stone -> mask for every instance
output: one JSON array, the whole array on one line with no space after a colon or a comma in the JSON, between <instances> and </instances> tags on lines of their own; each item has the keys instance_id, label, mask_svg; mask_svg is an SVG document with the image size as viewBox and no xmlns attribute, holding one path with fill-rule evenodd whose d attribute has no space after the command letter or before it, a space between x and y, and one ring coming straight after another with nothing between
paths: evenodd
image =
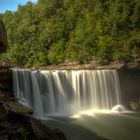
<instances>
[{"instance_id":1,"label":"stone","mask_svg":"<svg viewBox=\"0 0 140 140\"><path fill-rule=\"evenodd\" d=\"M138 63L128 63L127 65L127 69L132 70L140 70L140 64Z\"/></svg>"},{"instance_id":2,"label":"stone","mask_svg":"<svg viewBox=\"0 0 140 140\"><path fill-rule=\"evenodd\" d=\"M38 120L34 118L31 118L30 121L30 123L32 127L31 126L32 130L32 131L38 139L45 140L66 140L66 138L64 134L57 129L57 132L56 130L52 130L47 127Z\"/></svg>"},{"instance_id":3,"label":"stone","mask_svg":"<svg viewBox=\"0 0 140 140\"><path fill-rule=\"evenodd\" d=\"M0 22L0 53L5 52L7 48L8 45L7 40L7 35L5 26L3 22L1 20Z\"/></svg>"},{"instance_id":4,"label":"stone","mask_svg":"<svg viewBox=\"0 0 140 140\"><path fill-rule=\"evenodd\" d=\"M12 91L12 70L6 67L0 67L0 90L4 90L2 91L6 90L4 91L10 91L8 92ZM1 95L1 91L0 93Z\"/></svg>"},{"instance_id":5,"label":"stone","mask_svg":"<svg viewBox=\"0 0 140 140\"><path fill-rule=\"evenodd\" d=\"M31 114L33 113L31 109L24 106L20 104L15 101L9 101L4 103L4 107L7 112L7 113L11 112L19 114L29 115L33 115Z\"/></svg>"},{"instance_id":6,"label":"stone","mask_svg":"<svg viewBox=\"0 0 140 140\"><path fill-rule=\"evenodd\" d=\"M19 129L25 129L27 130L29 134L28 136L29 140L33 139L34 140L66 140L66 138L64 134L61 131L57 130L52 130L45 125L39 120L33 117L32 114L33 113L31 109L24 106L20 104L15 101L6 101L8 102L3 102L2 105L5 110L7 116L5 118L8 120L4 120L11 124L13 125L11 125L7 124L7 129L10 130L10 129L12 130L10 134L9 135L9 139L14 140L16 139L19 140L19 134L23 133L21 132L23 131L19 131ZM12 126L11 128L9 127ZM2 124L1 125L2 127Z\"/></svg>"},{"instance_id":7,"label":"stone","mask_svg":"<svg viewBox=\"0 0 140 140\"><path fill-rule=\"evenodd\" d=\"M131 101L130 104L131 109L135 111L138 110L140 110L140 104L136 101Z\"/></svg>"},{"instance_id":8,"label":"stone","mask_svg":"<svg viewBox=\"0 0 140 140\"><path fill-rule=\"evenodd\" d=\"M0 123L6 120L7 114L5 109L3 105L3 102L0 102Z\"/></svg>"},{"instance_id":9,"label":"stone","mask_svg":"<svg viewBox=\"0 0 140 140\"><path fill-rule=\"evenodd\" d=\"M136 63L140 63L140 58L139 58L135 60Z\"/></svg>"}]
</instances>

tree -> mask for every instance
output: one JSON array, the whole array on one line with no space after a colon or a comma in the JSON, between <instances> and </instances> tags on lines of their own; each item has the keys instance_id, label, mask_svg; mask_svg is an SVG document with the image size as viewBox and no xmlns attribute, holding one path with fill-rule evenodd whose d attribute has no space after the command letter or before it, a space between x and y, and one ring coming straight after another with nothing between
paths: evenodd
<instances>
[{"instance_id":1,"label":"tree","mask_svg":"<svg viewBox=\"0 0 140 140\"><path fill-rule=\"evenodd\" d=\"M107 1L99 0L38 0L37 4L29 2L24 6L19 5L17 12L6 11L4 14L0 14L0 19L2 19L6 26L9 45L8 50L5 54L1 55L1 60L6 60L11 61L16 64L29 67L36 66L43 66L49 64L56 64L61 63L67 61L75 61L79 63L86 63L93 58L95 58L102 62L106 62L109 63L116 60L121 61L129 62L134 60L134 56L140 56L140 14L140 4L139 0L124 0L126 1L118 0L105 0Z\"/></svg>"}]
</instances>

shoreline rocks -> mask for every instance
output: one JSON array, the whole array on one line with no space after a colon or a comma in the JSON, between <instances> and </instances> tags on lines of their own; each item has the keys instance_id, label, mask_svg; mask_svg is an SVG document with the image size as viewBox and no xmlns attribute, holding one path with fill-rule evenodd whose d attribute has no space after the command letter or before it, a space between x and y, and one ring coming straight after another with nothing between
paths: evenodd
<instances>
[{"instance_id":1,"label":"shoreline rocks","mask_svg":"<svg viewBox=\"0 0 140 140\"><path fill-rule=\"evenodd\" d=\"M27 140L66 140L66 139L65 135L61 132L59 131L52 130L43 124L42 123L41 121L34 118L33 118L32 114L32 110L18 103L15 99L12 89L12 70L7 67L0 67L0 140L21 140L21 137L25 139L25 137L29 139Z\"/></svg>"},{"instance_id":2,"label":"shoreline rocks","mask_svg":"<svg viewBox=\"0 0 140 140\"><path fill-rule=\"evenodd\" d=\"M130 105L130 109L134 111L140 111L140 97L134 99L132 99L129 104Z\"/></svg>"},{"instance_id":3,"label":"shoreline rocks","mask_svg":"<svg viewBox=\"0 0 140 140\"><path fill-rule=\"evenodd\" d=\"M35 119L32 115L32 110L20 104L13 100L8 100L10 101L2 102L0 104L0 139L7 140L20 140L21 137L23 133L26 133L26 138L29 140L66 140L66 138L64 134L62 132L58 131L52 130L43 124L42 123L40 120Z\"/></svg>"}]
</instances>

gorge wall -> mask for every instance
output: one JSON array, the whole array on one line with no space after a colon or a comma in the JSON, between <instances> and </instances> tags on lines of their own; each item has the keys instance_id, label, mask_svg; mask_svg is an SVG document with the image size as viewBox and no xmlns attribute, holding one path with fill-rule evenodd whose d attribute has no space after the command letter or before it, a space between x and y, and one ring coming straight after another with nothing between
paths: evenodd
<instances>
[{"instance_id":1,"label":"gorge wall","mask_svg":"<svg viewBox=\"0 0 140 140\"><path fill-rule=\"evenodd\" d=\"M130 102L133 101L139 100L140 96L140 70L118 70L119 79L120 83L121 90L122 100L123 104L128 105L130 105Z\"/></svg>"},{"instance_id":2,"label":"gorge wall","mask_svg":"<svg viewBox=\"0 0 140 140\"><path fill-rule=\"evenodd\" d=\"M0 91L5 91L9 92L7 91L12 92L12 70L10 68L6 67L0 67Z\"/></svg>"},{"instance_id":3,"label":"gorge wall","mask_svg":"<svg viewBox=\"0 0 140 140\"><path fill-rule=\"evenodd\" d=\"M7 96L7 94L12 92L12 72L10 68L8 67L10 66L6 66L5 63L0 60L0 101ZM4 24L0 19L0 54L6 51L8 46L7 35L6 29Z\"/></svg>"}]
</instances>

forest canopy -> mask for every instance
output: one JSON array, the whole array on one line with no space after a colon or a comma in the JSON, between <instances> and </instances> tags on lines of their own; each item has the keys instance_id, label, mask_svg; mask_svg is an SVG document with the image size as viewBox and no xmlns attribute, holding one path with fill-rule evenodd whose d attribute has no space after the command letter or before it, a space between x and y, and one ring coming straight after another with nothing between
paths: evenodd
<instances>
[{"instance_id":1,"label":"forest canopy","mask_svg":"<svg viewBox=\"0 0 140 140\"><path fill-rule=\"evenodd\" d=\"M36 66L44 66L50 64L58 64L67 61L71 62L86 63L94 58L95 58L101 62L105 62L109 63L113 61L122 61L127 62L134 61L135 57L139 57L140 53L140 0L38 0L37 4L29 2L24 6L19 5L16 12L8 11L0 15L0 19L5 23L7 29L8 43L9 44L7 52L2 54L0 59L2 60L9 61L17 65L29 67Z\"/></svg>"}]
</instances>

